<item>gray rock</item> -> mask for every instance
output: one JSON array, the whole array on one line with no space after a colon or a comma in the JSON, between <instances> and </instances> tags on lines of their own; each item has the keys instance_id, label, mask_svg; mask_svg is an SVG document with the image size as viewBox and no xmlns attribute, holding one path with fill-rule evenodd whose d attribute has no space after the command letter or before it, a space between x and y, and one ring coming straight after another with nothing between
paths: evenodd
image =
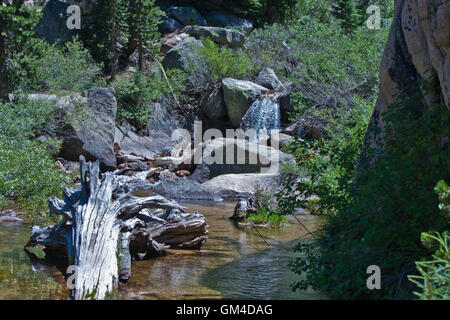
<instances>
[{"instance_id":1,"label":"gray rock","mask_svg":"<svg viewBox=\"0 0 450 320\"><path fill-rule=\"evenodd\" d=\"M184 7L172 6L167 9L167 15L177 20L182 24L185 25L197 25L206 26L207 24L206 20L202 17L202 16L195 8L191 7Z\"/></svg>"},{"instance_id":2,"label":"gray rock","mask_svg":"<svg viewBox=\"0 0 450 320\"><path fill-rule=\"evenodd\" d=\"M203 183L209 180L210 178L210 171L208 166L204 164L200 164L202 165L198 165L194 172L189 178L190 179L194 180L199 183Z\"/></svg>"},{"instance_id":3,"label":"gray rock","mask_svg":"<svg viewBox=\"0 0 450 320\"><path fill-rule=\"evenodd\" d=\"M183 25L181 24L176 20L172 18L168 18L166 16L163 20L163 21L158 27L158 31L162 34L166 34L171 33L178 29L183 28Z\"/></svg>"},{"instance_id":4,"label":"gray rock","mask_svg":"<svg viewBox=\"0 0 450 320\"><path fill-rule=\"evenodd\" d=\"M23 221L21 218L18 218L16 213L12 210L6 210L0 212L0 224L5 223L19 223Z\"/></svg>"},{"instance_id":5,"label":"gray rock","mask_svg":"<svg viewBox=\"0 0 450 320\"><path fill-rule=\"evenodd\" d=\"M47 2L42 10L42 17L34 29L36 37L43 39L50 44L69 41L76 35L80 32L76 29L70 30L66 26L67 20L70 15L67 14L67 9L71 4L60 1L55 0L51 0Z\"/></svg>"},{"instance_id":6,"label":"gray rock","mask_svg":"<svg viewBox=\"0 0 450 320\"><path fill-rule=\"evenodd\" d=\"M64 112L63 121L65 125L61 133L63 140L60 155L68 160L77 161L80 155L84 155L88 160L99 160L104 167L111 168L116 166L116 160L113 148L115 129L115 124L117 105L114 88L98 88L87 91L87 107L80 112Z\"/></svg>"},{"instance_id":7,"label":"gray rock","mask_svg":"<svg viewBox=\"0 0 450 320\"><path fill-rule=\"evenodd\" d=\"M275 188L280 185L280 175L277 173L269 173L267 174L227 174L218 176L202 184L202 185L226 200L240 198L247 198L253 195L257 190L269 187Z\"/></svg>"},{"instance_id":8,"label":"gray rock","mask_svg":"<svg viewBox=\"0 0 450 320\"><path fill-rule=\"evenodd\" d=\"M269 68L263 68L256 77L255 82L256 83L262 86L275 91L284 91L288 90L286 88L278 78L275 73L273 69Z\"/></svg>"},{"instance_id":9,"label":"gray rock","mask_svg":"<svg viewBox=\"0 0 450 320\"><path fill-rule=\"evenodd\" d=\"M188 26L184 29L187 34L197 38L204 37L209 39L216 43L220 44L225 45L231 48L242 48L244 44L245 40L245 35L239 31L233 30L217 27L195 26Z\"/></svg>"},{"instance_id":10,"label":"gray rock","mask_svg":"<svg viewBox=\"0 0 450 320\"><path fill-rule=\"evenodd\" d=\"M237 17L229 13L218 11L211 11L206 17L208 25L220 27L239 27L242 31L248 32L253 29L253 25L250 20Z\"/></svg>"},{"instance_id":11,"label":"gray rock","mask_svg":"<svg viewBox=\"0 0 450 320\"><path fill-rule=\"evenodd\" d=\"M197 59L197 47L203 47L203 43L199 40L192 37L187 37L174 47L168 51L164 58L162 62L163 66L167 69L177 68L187 72L189 69L189 63L195 63Z\"/></svg>"},{"instance_id":12,"label":"gray rock","mask_svg":"<svg viewBox=\"0 0 450 320\"><path fill-rule=\"evenodd\" d=\"M218 120L223 117L227 114L226 108L224 102L223 94L222 89L215 89L206 99L202 107L203 112L209 119Z\"/></svg>"},{"instance_id":13,"label":"gray rock","mask_svg":"<svg viewBox=\"0 0 450 320\"><path fill-rule=\"evenodd\" d=\"M253 102L269 91L268 89L249 81L238 80L230 78L224 78L222 82L224 94L224 99L228 115L234 127L239 127L242 119Z\"/></svg>"},{"instance_id":14,"label":"gray rock","mask_svg":"<svg viewBox=\"0 0 450 320\"><path fill-rule=\"evenodd\" d=\"M158 183L154 188L154 192L163 196L170 199L183 200L193 200L216 201L222 201L222 198L217 195L196 181L187 177L178 178L171 178L161 179Z\"/></svg>"}]
</instances>

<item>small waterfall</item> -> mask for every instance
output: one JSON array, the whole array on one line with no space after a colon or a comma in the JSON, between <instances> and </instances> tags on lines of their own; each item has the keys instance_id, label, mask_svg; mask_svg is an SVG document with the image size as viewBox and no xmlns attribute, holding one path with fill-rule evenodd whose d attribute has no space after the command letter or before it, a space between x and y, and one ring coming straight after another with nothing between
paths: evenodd
<instances>
[{"instance_id":1,"label":"small waterfall","mask_svg":"<svg viewBox=\"0 0 450 320\"><path fill-rule=\"evenodd\" d=\"M278 96L272 98L264 97L263 99L255 101L250 107L244 116L241 123L241 129L246 130L251 129L255 129L259 136L260 131L266 130L268 135L273 129L280 129L281 125L281 118L279 101Z\"/></svg>"}]
</instances>

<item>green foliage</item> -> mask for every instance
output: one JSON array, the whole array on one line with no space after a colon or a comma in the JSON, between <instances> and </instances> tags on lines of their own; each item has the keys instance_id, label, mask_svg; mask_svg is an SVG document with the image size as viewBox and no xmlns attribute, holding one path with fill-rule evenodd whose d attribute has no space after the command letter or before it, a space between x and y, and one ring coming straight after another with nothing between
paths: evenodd
<instances>
[{"instance_id":1,"label":"green foliage","mask_svg":"<svg viewBox=\"0 0 450 320\"><path fill-rule=\"evenodd\" d=\"M354 0L336 0L333 6L333 13L340 21L342 27L346 33L350 33L355 30L361 21L361 17L357 11L356 4Z\"/></svg>"},{"instance_id":2,"label":"green foliage","mask_svg":"<svg viewBox=\"0 0 450 320\"><path fill-rule=\"evenodd\" d=\"M417 271L421 275L411 275L407 278L416 285L422 292L414 292L420 299L427 300L450 300L450 234L446 231L441 234L438 232L429 232L421 234L421 241L424 247L430 251L435 252L431 260L427 260L416 262ZM450 219L450 189L444 180L440 180L435 188L439 198L439 209Z\"/></svg>"},{"instance_id":3,"label":"green foliage","mask_svg":"<svg viewBox=\"0 0 450 320\"><path fill-rule=\"evenodd\" d=\"M41 141L34 139L36 135L44 131L47 123L53 112L53 107L44 101L38 100L31 101L25 98L19 98L17 103L10 103L0 104L0 197L18 201L20 205L30 212L35 213L45 208L47 198L61 193L61 187L69 183L68 177L56 171L56 167L52 158L59 151L60 143L54 140Z\"/></svg>"},{"instance_id":4,"label":"green foliage","mask_svg":"<svg viewBox=\"0 0 450 320\"><path fill-rule=\"evenodd\" d=\"M291 83L291 102L297 111L291 116L296 119L300 116L307 117L313 111L320 109L327 109L334 112L330 116L334 116L336 111L345 107L358 107L356 102L352 98L356 93L367 102L376 100L378 69L389 28L384 28L376 32L363 28L358 28L351 36L344 34L339 24L320 3L306 6L299 11L297 19L290 22L285 25L274 24L263 29L254 30L249 36L246 43L246 52L258 68L271 67L283 83Z\"/></svg>"},{"instance_id":5,"label":"green foliage","mask_svg":"<svg viewBox=\"0 0 450 320\"><path fill-rule=\"evenodd\" d=\"M438 249L432 257L432 260L416 262L417 269L420 275L411 275L407 278L421 289L421 292L414 292L421 300L450 300L450 236L448 232L441 233L422 233L421 237L423 242L431 243L438 246Z\"/></svg>"},{"instance_id":6,"label":"green foliage","mask_svg":"<svg viewBox=\"0 0 450 320\"><path fill-rule=\"evenodd\" d=\"M225 47L220 47L219 45L208 39L202 38L202 40L204 47L197 47L198 62L201 63L202 74L207 75L209 82L215 82L227 77L241 79L248 78L254 70L252 61L245 53Z\"/></svg>"},{"instance_id":7,"label":"green foliage","mask_svg":"<svg viewBox=\"0 0 450 320\"><path fill-rule=\"evenodd\" d=\"M175 106L175 101L172 92L176 95L177 100L182 102L184 98L183 94L186 74L178 70L169 70L167 74L168 82L161 72L156 72L147 76L140 72L134 73L130 79L124 78L117 79L112 85L115 89L118 103L117 117L128 121L133 125L139 128L145 127L151 116L152 111L149 104L157 101L165 103L169 106Z\"/></svg>"},{"instance_id":8,"label":"green foliage","mask_svg":"<svg viewBox=\"0 0 450 320\"><path fill-rule=\"evenodd\" d=\"M63 48L55 46L46 45L45 49L46 55L36 60L38 78L42 81L38 89L53 92L64 90L80 92L102 85L101 72L101 67L93 61L87 49L85 49L77 39L66 43Z\"/></svg>"},{"instance_id":9,"label":"green foliage","mask_svg":"<svg viewBox=\"0 0 450 320\"><path fill-rule=\"evenodd\" d=\"M447 107L437 104L425 110L420 108L421 95L398 98L399 103L389 106L385 116L386 126L385 144L382 150L374 149L365 150L368 155L367 159L377 159L374 163L363 162L356 177L338 190L351 190L342 193L341 200L335 201L335 206L330 206L331 200L325 194L317 203L319 209L323 203L326 209L338 213L330 216L317 241L310 243L299 243L295 250L305 255L296 259L292 264L293 271L299 274L306 273L306 280L299 281L293 285L293 289L303 289L309 286L328 292L333 298L347 299L356 298L401 298L410 296L410 291L405 289L407 285L406 277L414 268L414 261L426 256L426 250L419 240L422 230L434 230L441 232L449 227L449 217L438 209L438 198L434 191L434 187L439 179L446 174L448 153L441 145L450 132L446 120L449 116ZM365 284L367 277L366 270L369 265L379 265L382 271L382 290L369 291ZM341 156L346 157L345 148ZM371 132L378 128L370 128ZM350 173L343 175L350 177Z\"/></svg>"},{"instance_id":10,"label":"green foliage","mask_svg":"<svg viewBox=\"0 0 450 320\"><path fill-rule=\"evenodd\" d=\"M284 225L288 223L288 221L285 216L281 215L276 211L275 210L264 207L263 207L259 209L257 213L253 213L249 214L246 220L251 223L257 225L263 225L268 224L272 226L278 227Z\"/></svg>"}]
</instances>

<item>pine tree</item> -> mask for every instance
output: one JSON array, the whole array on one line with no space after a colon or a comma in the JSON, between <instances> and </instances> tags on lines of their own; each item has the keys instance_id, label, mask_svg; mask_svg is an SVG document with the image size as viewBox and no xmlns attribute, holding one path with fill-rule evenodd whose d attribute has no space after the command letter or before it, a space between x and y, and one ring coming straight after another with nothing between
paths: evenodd
<instances>
[{"instance_id":1,"label":"pine tree","mask_svg":"<svg viewBox=\"0 0 450 320\"><path fill-rule=\"evenodd\" d=\"M334 5L334 11L333 13L337 19L339 19L341 23L341 27L343 28L346 33L351 33L360 24L361 20L361 16L356 8L356 4L355 4L354 0L336 0L336 3Z\"/></svg>"},{"instance_id":2,"label":"pine tree","mask_svg":"<svg viewBox=\"0 0 450 320\"><path fill-rule=\"evenodd\" d=\"M9 100L8 96L9 92L8 69L7 62L9 57L13 55L23 42L30 38L33 33L32 29L37 22L38 14L35 9L30 8L24 4L24 0L15 0L11 1L5 0L0 0L0 100Z\"/></svg>"}]
</instances>

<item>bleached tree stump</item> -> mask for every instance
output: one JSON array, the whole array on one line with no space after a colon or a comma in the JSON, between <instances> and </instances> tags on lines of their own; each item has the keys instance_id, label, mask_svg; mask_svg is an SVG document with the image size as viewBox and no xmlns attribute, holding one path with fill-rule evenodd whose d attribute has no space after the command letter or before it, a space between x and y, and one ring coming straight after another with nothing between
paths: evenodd
<instances>
[{"instance_id":1,"label":"bleached tree stump","mask_svg":"<svg viewBox=\"0 0 450 320\"><path fill-rule=\"evenodd\" d=\"M99 170L99 162L89 163L81 155L80 160L81 188L77 189L65 188L62 200L54 198L49 199L49 211L63 216L62 222L50 227L42 229L34 226L30 240L26 246L33 246L37 244L42 244L47 247L59 249L65 247L69 260L69 264L76 266L75 286L72 292L73 299L104 299L106 295L118 286L119 277L125 281L130 277L131 259L129 248L131 235L137 231L148 235L145 222L136 217L144 209L165 209L171 212L184 212L184 207L157 194L143 198L132 196L126 184L113 173L109 172L102 174ZM170 229L177 225L182 225L186 231L190 224L195 225L196 234L189 239L200 246L206 240L207 228L206 221L203 216L194 213L183 216L174 223L170 223L158 218L148 218L164 221L158 225L166 226ZM163 245L151 239L145 241L156 250L163 250ZM121 270L118 270L118 262L120 258ZM203 226L203 230L198 231L199 224Z\"/></svg>"}]
</instances>

